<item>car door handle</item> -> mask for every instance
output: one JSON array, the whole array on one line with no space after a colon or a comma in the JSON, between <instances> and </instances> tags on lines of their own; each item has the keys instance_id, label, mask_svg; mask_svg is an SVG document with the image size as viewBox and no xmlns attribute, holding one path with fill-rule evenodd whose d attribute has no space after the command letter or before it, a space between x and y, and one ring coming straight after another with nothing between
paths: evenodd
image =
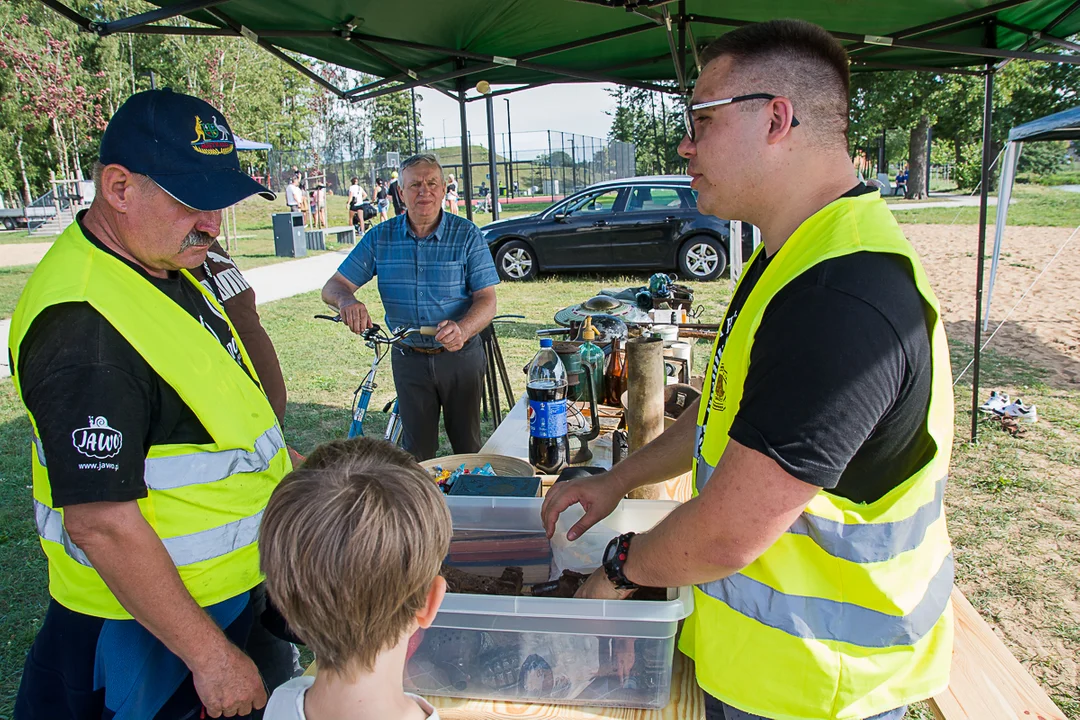
<instances>
[{"instance_id":1,"label":"car door handle","mask_svg":"<svg viewBox=\"0 0 1080 720\"><path fill-rule=\"evenodd\" d=\"M594 228L595 227L604 227L608 225L607 221L602 220L598 220L593 223Z\"/></svg>"},{"instance_id":2,"label":"car door handle","mask_svg":"<svg viewBox=\"0 0 1080 720\"><path fill-rule=\"evenodd\" d=\"M665 217L665 222L672 222L678 220L679 218L675 216L669 216Z\"/></svg>"}]
</instances>

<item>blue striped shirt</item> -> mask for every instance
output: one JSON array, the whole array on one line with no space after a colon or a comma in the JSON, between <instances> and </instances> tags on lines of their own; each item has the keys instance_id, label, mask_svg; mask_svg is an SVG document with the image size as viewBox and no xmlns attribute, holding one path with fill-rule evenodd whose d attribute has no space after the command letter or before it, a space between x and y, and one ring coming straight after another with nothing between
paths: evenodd
<instances>
[{"instance_id":1,"label":"blue striped shirt","mask_svg":"<svg viewBox=\"0 0 1080 720\"><path fill-rule=\"evenodd\" d=\"M406 215L400 215L379 224L366 233L339 268L339 273L359 287L376 277L385 313L385 327L391 330L403 326L436 325L443 320L460 321L471 308L473 292L498 284L499 280L492 256L476 225L462 217L444 212L435 232L423 238L417 237L406 221ZM416 335L404 341L414 346L439 347L433 337Z\"/></svg>"}]
</instances>

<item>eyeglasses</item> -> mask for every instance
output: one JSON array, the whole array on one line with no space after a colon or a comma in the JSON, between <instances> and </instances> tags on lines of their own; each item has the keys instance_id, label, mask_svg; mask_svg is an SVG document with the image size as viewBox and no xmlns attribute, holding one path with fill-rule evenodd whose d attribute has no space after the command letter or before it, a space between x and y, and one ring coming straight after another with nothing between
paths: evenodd
<instances>
[{"instance_id":1,"label":"eyeglasses","mask_svg":"<svg viewBox=\"0 0 1080 720\"><path fill-rule=\"evenodd\" d=\"M688 105L684 115L684 121L687 135L692 142L696 142L694 123L693 112L709 108L732 104L745 101L758 99L767 100L775 99L777 96L766 93L753 93L738 96ZM801 123L792 115L791 127L796 127Z\"/></svg>"}]
</instances>

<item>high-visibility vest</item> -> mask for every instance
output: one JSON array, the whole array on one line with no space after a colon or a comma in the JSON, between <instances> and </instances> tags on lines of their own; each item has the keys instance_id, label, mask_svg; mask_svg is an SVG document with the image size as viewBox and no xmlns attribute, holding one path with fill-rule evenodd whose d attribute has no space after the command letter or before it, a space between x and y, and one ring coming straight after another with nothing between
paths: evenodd
<instances>
[{"instance_id":1,"label":"high-visibility vest","mask_svg":"<svg viewBox=\"0 0 1080 720\"><path fill-rule=\"evenodd\" d=\"M950 593L953 585L953 558L944 515L943 499L953 435L953 399L948 349L938 304L918 258L877 193L836 200L805 221L773 257L734 320L724 350L708 369L698 416L694 464L695 496L708 481L728 442L728 432L740 406L755 334L770 300L795 278L822 261L860 251L888 253L908 259L931 328L932 386L925 427L937 448L928 463L879 500L862 505L827 491L819 492L792 526L763 555L735 575L695 587L695 611L684 626L679 647L696 661L697 681L706 692L743 711L780 720L863 719L936 694L948 685L953 633Z\"/></svg>"},{"instance_id":2,"label":"high-visibility vest","mask_svg":"<svg viewBox=\"0 0 1080 720\"><path fill-rule=\"evenodd\" d=\"M262 515L273 488L291 468L280 426L264 393L252 379L258 377L234 327L229 323L251 377L196 319L121 260L94 246L74 222L56 241L35 270L23 292L12 319L9 341L15 387L22 398L18 368L20 345L35 318L48 307L65 302L88 302L122 335L195 414L213 440L206 444L167 444L150 446L146 458L144 479L149 495L137 501L143 516L158 535L175 564L185 586L199 606L208 606L250 590L262 580L256 542ZM63 526L64 509L53 506L48 473L35 419L30 415L34 432L32 452L34 513L40 541L48 560L50 595L60 604L77 612L110 619L131 618ZM85 432L94 447L93 454L106 459L123 442L139 442L108 427L108 418L90 418ZM228 318L211 294L183 270L183 280L198 288L223 318Z\"/></svg>"}]
</instances>

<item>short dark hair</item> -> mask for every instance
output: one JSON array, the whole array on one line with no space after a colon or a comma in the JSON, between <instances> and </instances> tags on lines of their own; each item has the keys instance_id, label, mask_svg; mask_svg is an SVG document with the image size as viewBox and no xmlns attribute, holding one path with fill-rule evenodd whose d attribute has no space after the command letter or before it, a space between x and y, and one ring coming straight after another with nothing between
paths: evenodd
<instances>
[{"instance_id":1,"label":"short dark hair","mask_svg":"<svg viewBox=\"0 0 1080 720\"><path fill-rule=\"evenodd\" d=\"M766 92L791 98L797 116L808 134L828 143L833 143L842 138L845 146L849 119L849 99L850 83L849 58L840 43L822 27L802 20L779 19L743 26L722 36L708 45L701 54L703 65L721 57L732 57L737 73L745 75L747 86L740 92Z\"/></svg>"},{"instance_id":2,"label":"short dark hair","mask_svg":"<svg viewBox=\"0 0 1080 720\"><path fill-rule=\"evenodd\" d=\"M358 177L353 176L351 179L352 184L357 184L358 182Z\"/></svg>"}]
</instances>

